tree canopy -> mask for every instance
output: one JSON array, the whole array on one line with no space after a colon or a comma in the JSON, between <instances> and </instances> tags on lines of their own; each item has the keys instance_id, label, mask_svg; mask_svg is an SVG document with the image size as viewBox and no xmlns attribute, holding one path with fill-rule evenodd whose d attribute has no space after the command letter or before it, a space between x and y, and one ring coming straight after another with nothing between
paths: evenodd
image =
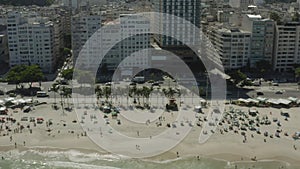
<instances>
[{"instance_id":1,"label":"tree canopy","mask_svg":"<svg viewBox=\"0 0 300 169\"><path fill-rule=\"evenodd\" d=\"M7 5L22 6L28 6L32 5L43 6L51 6L49 5L53 4L54 0L0 0L0 4L3 5Z\"/></svg>"},{"instance_id":2,"label":"tree canopy","mask_svg":"<svg viewBox=\"0 0 300 169\"><path fill-rule=\"evenodd\" d=\"M73 76L74 69L65 69L67 70L63 70L62 73L62 77L67 80L72 80Z\"/></svg>"},{"instance_id":3,"label":"tree canopy","mask_svg":"<svg viewBox=\"0 0 300 169\"><path fill-rule=\"evenodd\" d=\"M295 73L296 79L297 77L299 82L300 72L300 67L298 67L295 69Z\"/></svg>"},{"instance_id":4,"label":"tree canopy","mask_svg":"<svg viewBox=\"0 0 300 169\"><path fill-rule=\"evenodd\" d=\"M278 23L282 22L281 21L281 17L277 14L279 13L273 12L271 12L270 15L270 19L271 19L277 22Z\"/></svg>"},{"instance_id":5,"label":"tree canopy","mask_svg":"<svg viewBox=\"0 0 300 169\"><path fill-rule=\"evenodd\" d=\"M233 80L234 80L235 84L237 84L245 80L246 80L247 76L239 70L234 72L230 75Z\"/></svg>"},{"instance_id":6,"label":"tree canopy","mask_svg":"<svg viewBox=\"0 0 300 169\"><path fill-rule=\"evenodd\" d=\"M6 77L7 81L13 83L19 84L20 83L29 83L29 84L31 88L32 82L39 82L43 80L44 79L44 75L41 69L38 65L29 65L31 66L23 65L19 65L12 68L11 68Z\"/></svg>"}]
</instances>

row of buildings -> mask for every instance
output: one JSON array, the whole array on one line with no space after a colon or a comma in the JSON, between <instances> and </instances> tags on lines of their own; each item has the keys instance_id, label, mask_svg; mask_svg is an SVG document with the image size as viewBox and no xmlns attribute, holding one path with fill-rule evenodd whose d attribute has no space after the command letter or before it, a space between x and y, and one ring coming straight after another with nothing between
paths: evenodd
<instances>
[{"instance_id":1,"label":"row of buildings","mask_svg":"<svg viewBox=\"0 0 300 169\"><path fill-rule=\"evenodd\" d=\"M207 16L204 27L206 29L204 30L211 40L220 56L226 70L239 69L245 67L256 68L256 63L262 61L267 61L271 65L268 69L281 72L293 70L295 66L300 64L300 53L299 49L300 45L300 20L294 16L300 15L298 10L290 10L297 8L297 4L290 4L290 7L286 9L286 13L284 13L284 9L272 7L268 8L267 5L263 6L254 6L253 2L247 1L242 2L247 2L248 8L243 8L233 9L237 7L232 4L232 7L228 6L222 8L209 18ZM271 13L275 14L279 19L270 18ZM230 5L231 0L229 2Z\"/></svg>"},{"instance_id":2,"label":"row of buildings","mask_svg":"<svg viewBox=\"0 0 300 169\"><path fill-rule=\"evenodd\" d=\"M106 65L109 70L113 70L120 64L127 74L133 66L146 68L152 66L154 54L144 49L159 47L163 49L167 49L177 54L185 61L194 62L196 57L193 52L189 52L184 43L174 38L185 39L185 43L192 44L197 42L195 37L199 36L198 27L207 35L220 56L222 63L226 70L239 69L246 66L255 68L257 62L266 61L272 65L272 69L278 71L287 71L293 69L294 65L300 64L300 20L291 19L291 15L298 12L299 4L295 3L290 5L282 4L263 4L259 1L247 0L207 1L193 0L152 0L142 2L147 5L138 10L136 3L141 3L140 1L127 3L115 0L110 2L102 1L97 3L89 0L60 0L59 4L48 7L10 7L1 10L0 24L6 28L0 34L0 49L1 55L0 60L9 62L10 66L22 64L38 64L47 73L51 73L57 70L57 63L61 58L61 51L63 47L68 45L65 40L70 35L74 62L91 36L100 29L106 32L101 34L100 39L104 48L117 43L106 55L102 63ZM150 9L155 12L166 13L185 19L194 25L186 24L170 18L152 18L148 16L142 17L134 13L138 11L146 11ZM153 26L161 32L168 32L169 36L145 34L138 34L142 32L148 32ZM95 63L96 55L80 61L87 65ZM278 21L270 18L270 13L273 9L282 19ZM95 3L94 7L89 3Z\"/></svg>"}]
</instances>

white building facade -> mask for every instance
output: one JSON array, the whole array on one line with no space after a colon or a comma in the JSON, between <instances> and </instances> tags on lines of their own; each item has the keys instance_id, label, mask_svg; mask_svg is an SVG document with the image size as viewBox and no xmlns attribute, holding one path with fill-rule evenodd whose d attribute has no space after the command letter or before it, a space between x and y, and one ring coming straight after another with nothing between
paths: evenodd
<instances>
[{"instance_id":1,"label":"white building facade","mask_svg":"<svg viewBox=\"0 0 300 169\"><path fill-rule=\"evenodd\" d=\"M238 8L244 10L242 9L247 9L249 5L253 5L254 3L254 1L252 0L229 0L229 5L233 8Z\"/></svg>"},{"instance_id":2,"label":"white building facade","mask_svg":"<svg viewBox=\"0 0 300 169\"><path fill-rule=\"evenodd\" d=\"M72 45L73 56L75 60L78 56L79 53L84 45L88 40L97 30L101 28L101 16L97 14L93 15L94 14L87 13L83 12L85 13L80 13L72 17L71 27Z\"/></svg>"},{"instance_id":3,"label":"white building facade","mask_svg":"<svg viewBox=\"0 0 300 169\"><path fill-rule=\"evenodd\" d=\"M23 13L19 12L9 12L7 19L8 44L9 50L9 62L11 67L17 65L23 64L27 65L34 64L38 65L42 68L43 72L49 73L53 72L53 68L55 67L55 54L54 32L53 23L47 18L43 18L39 17L35 14L28 13L28 14Z\"/></svg>"},{"instance_id":4,"label":"white building facade","mask_svg":"<svg viewBox=\"0 0 300 169\"><path fill-rule=\"evenodd\" d=\"M227 70L238 69L247 66L250 56L250 52L251 34L250 32L242 31L236 28L227 29L225 28L213 28L208 31L209 37L216 50L220 56L224 67Z\"/></svg>"},{"instance_id":5,"label":"white building facade","mask_svg":"<svg viewBox=\"0 0 300 169\"><path fill-rule=\"evenodd\" d=\"M274 69L278 71L283 71L292 70L294 65L296 64L300 64L300 24L298 23L285 23L287 24L280 25L276 25L275 44L275 50L274 65Z\"/></svg>"}]
</instances>

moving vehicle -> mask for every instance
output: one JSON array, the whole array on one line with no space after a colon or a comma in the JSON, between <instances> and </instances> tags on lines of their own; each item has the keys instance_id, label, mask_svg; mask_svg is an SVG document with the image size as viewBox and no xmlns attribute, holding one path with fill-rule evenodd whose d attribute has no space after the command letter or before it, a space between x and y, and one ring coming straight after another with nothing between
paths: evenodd
<instances>
[{"instance_id":1,"label":"moving vehicle","mask_svg":"<svg viewBox=\"0 0 300 169\"><path fill-rule=\"evenodd\" d=\"M36 96L39 97L48 97L48 96L47 92L43 91L37 91L37 92Z\"/></svg>"},{"instance_id":2,"label":"moving vehicle","mask_svg":"<svg viewBox=\"0 0 300 169\"><path fill-rule=\"evenodd\" d=\"M144 83L145 81L145 77L141 76L137 76L133 78L132 81L133 82L140 83Z\"/></svg>"}]
</instances>

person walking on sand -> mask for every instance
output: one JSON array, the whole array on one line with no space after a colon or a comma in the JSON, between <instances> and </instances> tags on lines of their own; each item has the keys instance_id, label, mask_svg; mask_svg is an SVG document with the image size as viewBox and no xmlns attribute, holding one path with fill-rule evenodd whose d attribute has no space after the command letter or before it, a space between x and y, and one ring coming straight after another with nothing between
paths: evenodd
<instances>
[{"instance_id":1,"label":"person walking on sand","mask_svg":"<svg viewBox=\"0 0 300 169\"><path fill-rule=\"evenodd\" d=\"M25 140L23 143L24 147L26 144Z\"/></svg>"},{"instance_id":2,"label":"person walking on sand","mask_svg":"<svg viewBox=\"0 0 300 169\"><path fill-rule=\"evenodd\" d=\"M15 141L15 148L17 148L17 143Z\"/></svg>"}]
</instances>

